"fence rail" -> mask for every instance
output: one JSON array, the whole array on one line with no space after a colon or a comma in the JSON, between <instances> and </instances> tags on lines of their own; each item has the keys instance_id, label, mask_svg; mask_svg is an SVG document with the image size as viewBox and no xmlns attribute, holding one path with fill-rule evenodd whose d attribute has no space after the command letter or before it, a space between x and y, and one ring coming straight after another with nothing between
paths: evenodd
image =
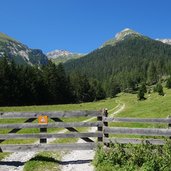
<instances>
[{"instance_id":1,"label":"fence rail","mask_svg":"<svg viewBox=\"0 0 171 171\"><path fill-rule=\"evenodd\" d=\"M36 144L22 145L24 144L18 145L14 144L12 145L6 144L8 145L1 145L0 150L0 152L21 152L25 151L23 152L38 151L51 151L68 150L92 150L96 148L96 143L81 143L77 144L73 143L75 144Z\"/></svg>"},{"instance_id":2,"label":"fence rail","mask_svg":"<svg viewBox=\"0 0 171 171\"><path fill-rule=\"evenodd\" d=\"M64 111L48 112L0 112L0 118L10 118L8 119L13 118L36 118L41 115L42 116L44 115L49 117L50 118L58 118L56 117L60 118L81 117L86 117L101 116L101 111L88 111L84 110L86 111Z\"/></svg>"},{"instance_id":3,"label":"fence rail","mask_svg":"<svg viewBox=\"0 0 171 171\"><path fill-rule=\"evenodd\" d=\"M0 129L12 129L6 134L0 134L0 152L5 152L28 151L41 151L69 150L85 150L92 149L96 148L98 144L109 145L109 143L120 143L125 144L130 143L132 144L149 143L157 145L162 145L165 143L164 139L154 138L147 138L143 139L139 138L120 138L110 136L115 134L126 135L155 136L158 137L160 136L165 137L171 137L171 129L167 128L136 128L120 127L110 126L110 123L122 122L124 123L128 122L129 123L161 123L168 124L169 127L171 127L171 118L130 118L108 117L107 109L102 111L67 111L45 112L0 112L0 120L5 119L16 119L20 118L27 119L22 123L0 124ZM79 138L83 139L86 143L68 144L47 144L47 138ZM41 143L31 144L3 144L1 143L9 139L39 139ZM72 117L83 117L96 118L97 120L92 122L90 118L90 122L64 122L62 118L69 118ZM70 131L70 133L48 133L46 130L50 128L64 128ZM31 123L40 117L38 116L45 116L51 119L56 122L42 123ZM97 127L97 132L79 132L76 128L79 127ZM22 129L26 128L36 128L41 131L38 133L17 133ZM97 141L90 139L90 137L97 138Z\"/></svg>"},{"instance_id":4,"label":"fence rail","mask_svg":"<svg viewBox=\"0 0 171 171\"><path fill-rule=\"evenodd\" d=\"M68 122L66 123L60 122L58 123L48 123L48 125L43 125L43 124L41 125L36 123L32 123L16 124L2 124L0 125L0 129L7 129L14 128L18 129L27 128L59 128L74 127L98 127L103 125L102 122Z\"/></svg>"}]
</instances>

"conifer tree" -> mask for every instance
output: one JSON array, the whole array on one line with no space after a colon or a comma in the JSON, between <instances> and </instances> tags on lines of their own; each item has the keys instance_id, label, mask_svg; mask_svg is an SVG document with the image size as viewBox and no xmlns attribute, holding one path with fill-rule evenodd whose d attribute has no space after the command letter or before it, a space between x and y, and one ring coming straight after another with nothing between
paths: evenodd
<instances>
[{"instance_id":1,"label":"conifer tree","mask_svg":"<svg viewBox=\"0 0 171 171\"><path fill-rule=\"evenodd\" d=\"M166 85L166 86L169 90L171 87L171 78L170 76L167 80Z\"/></svg>"}]
</instances>

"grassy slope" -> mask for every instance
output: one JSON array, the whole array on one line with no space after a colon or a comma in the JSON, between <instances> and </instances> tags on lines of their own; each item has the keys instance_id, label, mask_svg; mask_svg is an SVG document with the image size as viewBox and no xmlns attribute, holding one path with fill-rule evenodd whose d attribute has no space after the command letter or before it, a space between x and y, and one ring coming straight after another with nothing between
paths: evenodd
<instances>
[{"instance_id":1,"label":"grassy slope","mask_svg":"<svg viewBox=\"0 0 171 171\"><path fill-rule=\"evenodd\" d=\"M164 88L165 96L160 96L156 93L152 93L147 95L146 96L147 99L143 101L138 101L137 99L137 95L135 94L131 94L123 93L119 94L117 98L120 102L125 103L125 108L122 112L117 115L119 117L128 117L147 118L165 118L169 115L171 114L171 90L165 89ZM149 123L112 123L108 124L111 126L122 127L132 127L139 128L156 127L158 128L167 127L167 124ZM121 137L125 138L130 137L130 138L135 137L144 137L145 139L145 136L131 135L112 135L111 133L110 137Z\"/></svg>"},{"instance_id":2,"label":"grassy slope","mask_svg":"<svg viewBox=\"0 0 171 171\"><path fill-rule=\"evenodd\" d=\"M163 91L167 94L164 97L160 96L156 93L152 93L152 94L146 96L148 100L142 101L138 101L137 99L137 95L122 93L120 94L114 99L103 100L98 102L79 104L62 105L42 106L10 107L6 107L0 108L0 111L45 111L66 110L98 110L106 107L110 110L116 106L117 105L116 101L120 102L125 104L125 109L120 113L116 116L123 117L156 117L166 117L170 114L171 108L171 90L164 89L166 90ZM57 153L39 153L38 157L35 158L28 162L27 163L25 169L26 171L30 169L33 170L46 170L50 168L52 170L57 170L57 163L59 159L60 161L60 155ZM139 127L145 127L150 125L144 124L146 125L140 124L135 124L132 126ZM131 126L133 125L127 124L119 124L119 126ZM39 167L41 163L42 167Z\"/></svg>"},{"instance_id":3,"label":"grassy slope","mask_svg":"<svg viewBox=\"0 0 171 171\"><path fill-rule=\"evenodd\" d=\"M108 99L106 100L102 100L97 102L89 103L75 104L59 105L55 105L39 106L30 106L14 107L0 107L0 111L4 112L7 111L62 111L67 110L65 111L74 110L99 110L107 107L109 110L116 106L116 104L115 99Z\"/></svg>"},{"instance_id":4,"label":"grassy slope","mask_svg":"<svg viewBox=\"0 0 171 171\"><path fill-rule=\"evenodd\" d=\"M15 41L15 40L10 37L9 36L5 34L0 32L0 41L2 42Z\"/></svg>"},{"instance_id":5,"label":"grassy slope","mask_svg":"<svg viewBox=\"0 0 171 171\"><path fill-rule=\"evenodd\" d=\"M166 93L165 96L160 96L156 93L154 93L147 95L146 96L147 99L143 101L138 101L137 99L137 95L123 94L122 95L120 94L118 98L120 101L126 104L125 110L118 115L118 116L123 117L143 117L141 118L150 117L158 117L163 118L161 117L166 117L171 114L171 90L165 89L164 92Z\"/></svg>"},{"instance_id":6,"label":"grassy slope","mask_svg":"<svg viewBox=\"0 0 171 171\"><path fill-rule=\"evenodd\" d=\"M124 93L120 94L119 94L117 98L120 102L125 103L125 107L124 111L123 111L116 116L120 117L124 117L157 118L165 118L169 115L171 115L171 90L165 89L164 88L165 96L160 96L156 93L152 93L152 94L146 96L147 99L144 101L138 101L136 95L132 95ZM110 162L118 160L116 158L122 154L124 154L122 150L122 148L120 148L121 152L119 152L113 153L112 149L110 154L106 154L111 157L106 157L106 158L100 153L98 153L99 157L99 162L102 164L97 165L96 171L102 171L100 170L109 171L118 170L122 171L129 170L141 170L145 171L150 170L154 170L151 168L155 168L155 166L160 165L164 165L168 166L163 170L170 170L168 165L170 161L168 156L170 156L170 150L165 148L163 148L159 151L164 151L162 155L162 159L165 155L168 159L168 163L164 161L166 161L166 158L163 162L160 158L161 154L159 155L158 156L157 149L154 155L151 151L151 147L144 147L145 149L140 150L143 146L137 148L133 146L132 145L132 149L134 149L134 154L133 152L132 155L138 162L139 158L142 162L144 160L145 165L141 168L136 166L136 164L133 166L136 168L132 168L131 161L130 157L126 160L125 159L126 154L121 157L125 161L130 160L131 162L126 164L123 164L121 169L121 166L116 164L110 165ZM167 127L167 124L153 124L131 123L116 123L118 124L113 123L109 125L112 126L134 127L136 127L142 128L143 127ZM123 137L139 137L141 136L116 135L112 135L110 136ZM155 160L158 162L156 165L154 161ZM154 169L155 170L160 170L158 169ZM135 150L136 148L137 150L136 152ZM142 158L141 156L143 156L143 160Z\"/></svg>"}]
</instances>

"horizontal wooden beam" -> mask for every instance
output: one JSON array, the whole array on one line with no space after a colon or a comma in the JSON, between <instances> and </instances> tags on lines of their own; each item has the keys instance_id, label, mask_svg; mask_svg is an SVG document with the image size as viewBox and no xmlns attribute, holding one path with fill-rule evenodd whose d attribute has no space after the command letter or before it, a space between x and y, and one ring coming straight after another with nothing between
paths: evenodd
<instances>
[{"instance_id":1,"label":"horizontal wooden beam","mask_svg":"<svg viewBox=\"0 0 171 171\"><path fill-rule=\"evenodd\" d=\"M155 145L164 145L165 143L165 141L161 139L146 139L130 138L104 138L104 143L113 143L126 144L130 144L128 143L132 144L136 144L149 143Z\"/></svg>"},{"instance_id":2,"label":"horizontal wooden beam","mask_svg":"<svg viewBox=\"0 0 171 171\"><path fill-rule=\"evenodd\" d=\"M136 128L120 127L116 127L112 128L104 127L104 133L119 134L128 134L141 135L156 136L171 136L171 129L166 129L150 128Z\"/></svg>"},{"instance_id":3,"label":"horizontal wooden beam","mask_svg":"<svg viewBox=\"0 0 171 171\"><path fill-rule=\"evenodd\" d=\"M65 122L67 123L63 122L58 122L60 123L51 123L45 124L31 123L27 123L11 124L0 124L0 129L9 129L14 128L18 129L27 128L59 128L74 127L95 127L102 126L102 122Z\"/></svg>"},{"instance_id":4,"label":"horizontal wooden beam","mask_svg":"<svg viewBox=\"0 0 171 171\"><path fill-rule=\"evenodd\" d=\"M72 117L86 117L101 116L102 114L102 112L100 111L89 111L85 110L83 111L63 111L47 112L0 112L0 118L36 118L41 115L45 115L51 118L61 118L65 117L63 118Z\"/></svg>"},{"instance_id":5,"label":"horizontal wooden beam","mask_svg":"<svg viewBox=\"0 0 171 171\"><path fill-rule=\"evenodd\" d=\"M97 144L95 143L76 143L72 144L34 144L20 145L22 144L18 145L8 145L10 144L6 145L7 144L0 145L0 152L22 152L39 151L51 151L68 150L92 150L96 148L97 146Z\"/></svg>"},{"instance_id":6,"label":"horizontal wooden beam","mask_svg":"<svg viewBox=\"0 0 171 171\"><path fill-rule=\"evenodd\" d=\"M119 117L115 118L117 117L111 118L107 117L103 117L103 121L106 122L138 122L142 123L140 122L147 123L171 123L171 118L117 118Z\"/></svg>"},{"instance_id":7,"label":"horizontal wooden beam","mask_svg":"<svg viewBox=\"0 0 171 171\"><path fill-rule=\"evenodd\" d=\"M36 138L40 139L45 138L77 138L92 137L102 137L102 133L100 132L94 132L82 133L75 132L71 133L43 133L27 134L0 134L0 139L27 139Z\"/></svg>"},{"instance_id":8,"label":"horizontal wooden beam","mask_svg":"<svg viewBox=\"0 0 171 171\"><path fill-rule=\"evenodd\" d=\"M8 132L9 133L15 133L21 130L23 128L15 128L13 129ZM32 122L36 119L34 118L30 118L26 120L25 119L24 124L26 124ZM3 139L0 139L0 143L1 143L6 140Z\"/></svg>"}]
</instances>

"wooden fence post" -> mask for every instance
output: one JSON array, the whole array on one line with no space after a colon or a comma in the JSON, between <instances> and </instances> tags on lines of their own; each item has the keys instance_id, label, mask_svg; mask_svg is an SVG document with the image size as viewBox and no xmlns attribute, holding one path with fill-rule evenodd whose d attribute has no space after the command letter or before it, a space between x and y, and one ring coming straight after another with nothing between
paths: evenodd
<instances>
[{"instance_id":1,"label":"wooden fence post","mask_svg":"<svg viewBox=\"0 0 171 171\"><path fill-rule=\"evenodd\" d=\"M103 117L108 117L108 111L109 110L105 109L104 108ZM104 129L103 131L103 140L104 142L104 138L108 138L109 136L109 134L108 133L104 133ZM106 127L108 127L108 122L104 122L103 120L103 128ZM104 143L103 141L103 144L107 146L108 147L109 147L109 143Z\"/></svg>"},{"instance_id":2,"label":"wooden fence post","mask_svg":"<svg viewBox=\"0 0 171 171\"><path fill-rule=\"evenodd\" d=\"M38 118L38 123L41 124L48 124L48 116L46 115L39 115ZM40 128L40 133L47 133L47 128ZM47 139L45 138L40 138L40 143L47 143Z\"/></svg>"},{"instance_id":3,"label":"wooden fence post","mask_svg":"<svg viewBox=\"0 0 171 171\"><path fill-rule=\"evenodd\" d=\"M171 129L171 123L168 123L168 129ZM171 119L171 116L169 114L167 118L170 119ZM171 139L171 136L168 138Z\"/></svg>"},{"instance_id":4,"label":"wooden fence post","mask_svg":"<svg viewBox=\"0 0 171 171\"><path fill-rule=\"evenodd\" d=\"M97 117L97 121L101 121L102 123L103 119L103 112L102 110L101 114L102 115ZM103 135L103 126L98 126L97 129L99 133L100 131ZM103 142L103 137L98 137L97 139L98 143L101 142Z\"/></svg>"},{"instance_id":5,"label":"wooden fence post","mask_svg":"<svg viewBox=\"0 0 171 171\"><path fill-rule=\"evenodd\" d=\"M40 133L47 133L47 128L40 128ZM40 143L47 143L47 139L45 138L41 138L40 141Z\"/></svg>"}]
</instances>

